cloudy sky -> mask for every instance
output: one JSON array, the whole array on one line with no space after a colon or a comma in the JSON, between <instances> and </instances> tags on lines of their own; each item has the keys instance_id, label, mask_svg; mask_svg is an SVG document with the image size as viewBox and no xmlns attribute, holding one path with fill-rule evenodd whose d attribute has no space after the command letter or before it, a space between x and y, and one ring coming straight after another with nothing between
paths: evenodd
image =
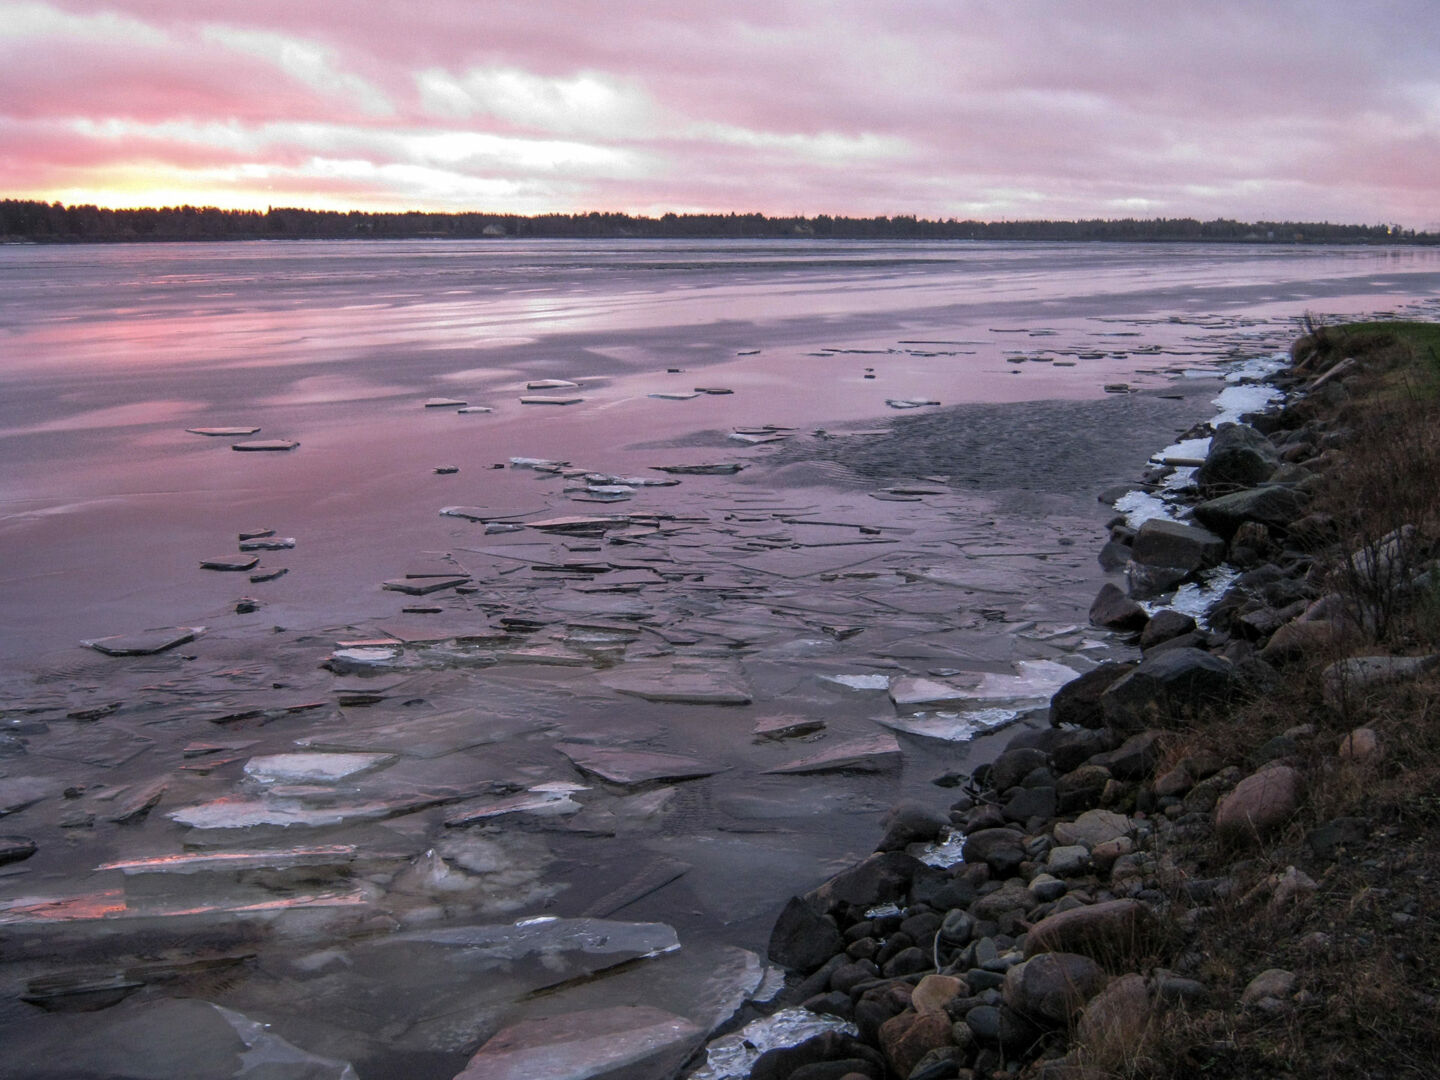
<instances>
[{"instance_id":1,"label":"cloudy sky","mask_svg":"<svg viewBox=\"0 0 1440 1080\"><path fill-rule=\"evenodd\" d=\"M1200 216L1399 224L1440 229L1440 15L1435 0L446 0L384 4L363 0L0 0L0 196L131 206L165 204L506 211L744 211L979 218Z\"/></svg>"}]
</instances>

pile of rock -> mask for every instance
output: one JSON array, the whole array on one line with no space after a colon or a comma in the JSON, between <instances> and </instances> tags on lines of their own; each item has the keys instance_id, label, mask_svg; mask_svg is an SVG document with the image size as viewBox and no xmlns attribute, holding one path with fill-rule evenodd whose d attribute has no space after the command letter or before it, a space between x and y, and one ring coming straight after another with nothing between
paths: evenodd
<instances>
[{"instance_id":1,"label":"pile of rock","mask_svg":"<svg viewBox=\"0 0 1440 1080\"><path fill-rule=\"evenodd\" d=\"M1332 431L1303 403L1249 425L1221 424L1195 480L1196 502L1187 521L1114 522L1104 559L1125 569L1128 589L1106 584L1091 610L1092 623L1134 636L1138 661L1103 664L1060 689L1051 703L1051 729L1020 734L943 818L916 807L898 809L875 855L789 903L772 931L770 957L800 975L784 1000L853 1021L859 1036L831 1034L761 1056L750 1075L758 1080L967 1080L1002 1070L1053 1079L1101 1076L1142 1047L1148 1030L1165 1008L1203 1006L1213 991L1197 979L1203 954L1191 938L1219 899L1284 905L1316 887L1294 867L1254 885L1238 866L1209 878L1176 854L1218 836L1238 853L1292 819L1304 795L1313 725L1298 726L1258 747L1231 746L1182 754L1188 737L1172 737L1276 686L1285 665L1312 659L1354 630L1364 615L1330 589L1315 551L1339 537L1334 521L1307 509L1321 472L1337 463L1345 433ZM1365 549L1331 558L1403 598L1427 586L1427 551L1411 528ZM1326 692L1333 701L1376 682L1412 677L1440 662L1440 657L1351 657L1326 669ZM1207 615L1207 627L1175 610L1147 611L1138 601L1163 595L1224 562L1237 571L1234 583ZM1229 1007L1274 1012L1289 1008L1297 990L1291 972L1263 971ZM964 834L963 861L946 868L920 861L918 844L944 836L952 826ZM1345 737L1337 761L1374 760L1383 751L1374 732L1363 728ZM1314 847L1346 819L1313 829Z\"/></svg>"}]
</instances>

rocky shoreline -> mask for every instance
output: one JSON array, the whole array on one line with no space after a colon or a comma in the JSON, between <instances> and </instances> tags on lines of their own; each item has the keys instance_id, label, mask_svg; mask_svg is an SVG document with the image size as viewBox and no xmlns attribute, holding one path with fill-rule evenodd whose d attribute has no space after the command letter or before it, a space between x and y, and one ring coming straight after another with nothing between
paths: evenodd
<instances>
[{"instance_id":1,"label":"rocky shoreline","mask_svg":"<svg viewBox=\"0 0 1440 1080\"><path fill-rule=\"evenodd\" d=\"M1376 731L1363 726L1328 744L1315 723L1295 723L1273 736L1236 730L1236 718L1277 692L1303 662L1328 661L1320 672L1326 703L1343 720L1343 700L1368 686L1414 678L1436 658L1349 654L1359 614L1334 566L1383 589L1388 602L1416 593L1421 551L1415 529L1397 531L1350 552L1334 517L1310 510L1311 497L1345 462L1350 432L1335 420L1362 361L1333 354L1306 337L1273 383L1289 394L1284 407L1218 425L1201 460L1174 459L1144 478L1181 494L1184 520L1116 518L1101 562L1125 572L1126 588L1107 583L1091 607L1091 622L1131 638L1141 652L1138 661L1101 664L1055 693L1048 730L1023 730L994 762L977 769L946 814L918 804L894 808L874 855L787 904L774 927L768 955L793 975L778 1003L854 1024L760 1055L749 1072L754 1080L955 1080L1014 1075L1073 1080L1129 1074L1146 1039L1181 1014L1212 1010L1236 1017L1279 1018L1305 1004L1307 992L1292 971L1269 966L1246 980L1240 993L1207 980L1207 937L1221 918L1258 919L1303 901L1318 885L1303 868L1254 857L1256 847L1291 824L1318 771L1363 767L1383 753ZM1330 862L1365 838L1370 822L1343 817L1308 828L1299 844L1311 862ZM1152 601L1219 569L1234 580L1201 620ZM962 859L948 866L920 859L953 832L963 835Z\"/></svg>"}]
</instances>

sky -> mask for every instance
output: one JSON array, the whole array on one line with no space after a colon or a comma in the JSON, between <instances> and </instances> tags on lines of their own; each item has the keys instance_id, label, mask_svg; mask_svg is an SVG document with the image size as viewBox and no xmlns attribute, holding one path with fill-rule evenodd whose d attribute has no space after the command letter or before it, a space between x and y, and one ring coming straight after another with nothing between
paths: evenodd
<instances>
[{"instance_id":1,"label":"sky","mask_svg":"<svg viewBox=\"0 0 1440 1080\"><path fill-rule=\"evenodd\" d=\"M1435 0L444 0L383 4L368 0L0 0L0 196L120 207L154 205L496 212L745 212L980 219L1183 217L1345 222L1440 230L1440 11Z\"/></svg>"}]
</instances>

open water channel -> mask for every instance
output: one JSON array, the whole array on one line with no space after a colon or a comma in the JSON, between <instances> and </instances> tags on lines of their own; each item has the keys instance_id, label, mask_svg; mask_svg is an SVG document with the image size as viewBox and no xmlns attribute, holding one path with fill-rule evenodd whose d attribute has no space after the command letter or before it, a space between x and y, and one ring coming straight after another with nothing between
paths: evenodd
<instances>
[{"instance_id":1,"label":"open water channel","mask_svg":"<svg viewBox=\"0 0 1440 1080\"><path fill-rule=\"evenodd\" d=\"M783 901L870 852L886 809L905 798L943 809L951 795L932 781L981 761L988 732L1026 721L1066 679L1126 647L1084 626L1109 509L1096 494L1140 474L1149 455L1213 414L1239 363L1284 352L1302 316L1440 315L1440 250L1138 245L492 241L0 247L0 1046L5 1076L430 1077L593 1076L606 1060L638 1077L668 1077L749 999L775 990L762 954Z\"/></svg>"}]
</instances>

